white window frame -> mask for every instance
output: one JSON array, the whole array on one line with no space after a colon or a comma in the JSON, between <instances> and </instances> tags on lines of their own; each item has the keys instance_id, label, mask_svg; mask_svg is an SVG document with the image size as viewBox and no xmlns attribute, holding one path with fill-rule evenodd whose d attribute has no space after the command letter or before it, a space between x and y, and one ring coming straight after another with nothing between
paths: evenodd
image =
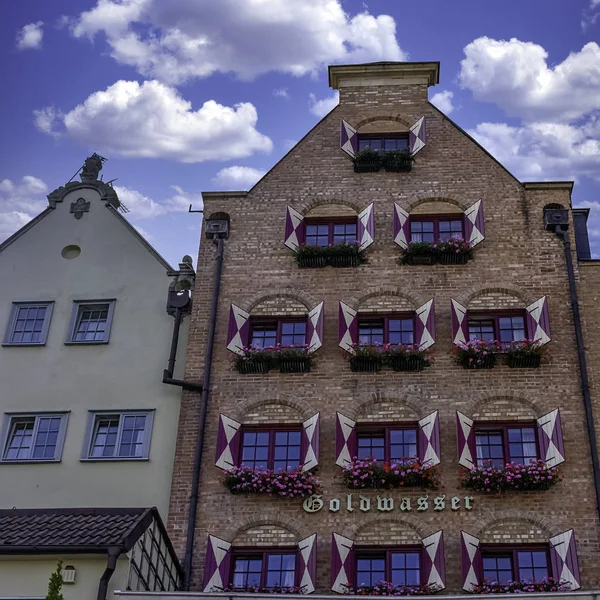
<instances>
[{"instance_id":1,"label":"white window frame","mask_svg":"<svg viewBox=\"0 0 600 600\"><path fill-rule=\"evenodd\" d=\"M154 409L141 409L139 410L107 410L89 411L88 416L81 457L81 461L90 462L123 461L131 461L136 462L149 460L150 445L151 441L154 417ZM91 455L92 448L97 420L112 416L119 417L119 425L115 447L115 453L120 447L122 439L124 417L129 416L146 416L146 423L142 451L142 456L136 457L115 455L107 457L96 457Z\"/></svg>"},{"instance_id":2,"label":"white window frame","mask_svg":"<svg viewBox=\"0 0 600 600\"><path fill-rule=\"evenodd\" d=\"M95 345L108 344L111 330L116 299L94 299L92 300L74 300L72 313L65 345ZM106 305L108 312L105 333L103 340L75 340L76 331L80 318L80 311L84 307L91 305Z\"/></svg>"},{"instance_id":3,"label":"white window frame","mask_svg":"<svg viewBox=\"0 0 600 600\"><path fill-rule=\"evenodd\" d=\"M49 329L54 303L54 301L20 301L13 302L2 346L44 346L47 340ZM40 336L40 341L36 342L29 341L27 342L20 342L12 341L19 311L20 309L25 307L29 308L40 307L46 308L43 327Z\"/></svg>"},{"instance_id":4,"label":"white window frame","mask_svg":"<svg viewBox=\"0 0 600 600\"><path fill-rule=\"evenodd\" d=\"M62 459L62 455L66 434L69 412L63 411L58 412L5 413L4 420L0 434L0 464L45 463L60 462ZM9 443L14 421L21 419L34 419L31 452L35 446L35 442L39 427L39 422L41 418L55 418L57 417L61 419L56 445L55 454L53 458L23 458L11 459L5 458L6 451Z\"/></svg>"}]
</instances>

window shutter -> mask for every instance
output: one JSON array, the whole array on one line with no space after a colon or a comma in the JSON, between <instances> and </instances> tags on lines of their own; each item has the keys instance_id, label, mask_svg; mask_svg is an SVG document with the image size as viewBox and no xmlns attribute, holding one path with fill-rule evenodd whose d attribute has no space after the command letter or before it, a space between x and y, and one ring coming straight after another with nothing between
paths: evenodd
<instances>
[{"instance_id":1,"label":"window shutter","mask_svg":"<svg viewBox=\"0 0 600 600\"><path fill-rule=\"evenodd\" d=\"M358 216L357 231L358 240L360 245L360 249L363 250L369 246L374 242L374 217L373 210L374 204L370 203Z\"/></svg>"},{"instance_id":2,"label":"window shutter","mask_svg":"<svg viewBox=\"0 0 600 600\"><path fill-rule=\"evenodd\" d=\"M526 308L527 314L527 321L529 337L535 341L539 342L542 346L551 341L550 332L548 309L546 297L544 296Z\"/></svg>"},{"instance_id":3,"label":"window shutter","mask_svg":"<svg viewBox=\"0 0 600 600\"><path fill-rule=\"evenodd\" d=\"M553 574L553 577L560 582L567 582L571 585L569 591L575 591L581 587L580 576L577 557L574 530L572 529L550 538L550 551Z\"/></svg>"},{"instance_id":4,"label":"window shutter","mask_svg":"<svg viewBox=\"0 0 600 600\"><path fill-rule=\"evenodd\" d=\"M209 534L205 562L203 592L210 592L221 591L228 585L231 557L231 543Z\"/></svg>"},{"instance_id":5,"label":"window shutter","mask_svg":"<svg viewBox=\"0 0 600 600\"><path fill-rule=\"evenodd\" d=\"M313 352L320 348L323 344L324 302L321 302L309 312L308 316L306 341L309 347L308 351Z\"/></svg>"},{"instance_id":6,"label":"window shutter","mask_svg":"<svg viewBox=\"0 0 600 600\"><path fill-rule=\"evenodd\" d=\"M446 587L445 578L445 559L443 531L438 531L422 540L424 563L424 578L426 583L435 588L436 592Z\"/></svg>"},{"instance_id":7,"label":"window shutter","mask_svg":"<svg viewBox=\"0 0 600 600\"><path fill-rule=\"evenodd\" d=\"M415 330L416 336L416 342L419 346L419 350L424 350L435 344L435 322L434 299L431 299L423 305L416 309L416 325Z\"/></svg>"},{"instance_id":8,"label":"window shutter","mask_svg":"<svg viewBox=\"0 0 600 600\"><path fill-rule=\"evenodd\" d=\"M565 455L560 413L559 408L537 419L538 431L538 438L540 446L540 458L545 461L547 467L553 467L565 462Z\"/></svg>"},{"instance_id":9,"label":"window shutter","mask_svg":"<svg viewBox=\"0 0 600 600\"><path fill-rule=\"evenodd\" d=\"M341 119L341 136L340 143L341 149L353 158L358 150L358 137L357 130L355 129L345 121Z\"/></svg>"},{"instance_id":10,"label":"window shutter","mask_svg":"<svg viewBox=\"0 0 600 600\"><path fill-rule=\"evenodd\" d=\"M299 584L303 589L303 593L308 594L315 591L316 569L316 545L317 535L314 534L298 542L299 564L300 573L299 574Z\"/></svg>"},{"instance_id":11,"label":"window shutter","mask_svg":"<svg viewBox=\"0 0 600 600\"><path fill-rule=\"evenodd\" d=\"M471 246L475 246L485 239L485 235L483 209L483 204L481 200L479 200L469 207L464 213L465 217L465 240L471 244Z\"/></svg>"},{"instance_id":12,"label":"window shutter","mask_svg":"<svg viewBox=\"0 0 600 600\"><path fill-rule=\"evenodd\" d=\"M231 303L230 307L229 322L227 340L227 349L237 354L241 354L244 348L248 346L250 341L250 315L239 307Z\"/></svg>"},{"instance_id":13,"label":"window shutter","mask_svg":"<svg viewBox=\"0 0 600 600\"><path fill-rule=\"evenodd\" d=\"M348 594L347 586L355 584L355 553L353 540L336 533L332 533L331 574L332 590L341 594Z\"/></svg>"},{"instance_id":14,"label":"window shutter","mask_svg":"<svg viewBox=\"0 0 600 600\"><path fill-rule=\"evenodd\" d=\"M346 467L357 454L358 447L357 446L356 422L340 413L336 411L336 464L341 467Z\"/></svg>"},{"instance_id":15,"label":"window shutter","mask_svg":"<svg viewBox=\"0 0 600 600\"><path fill-rule=\"evenodd\" d=\"M401 206L394 202L393 228L394 242L406 250L410 241L410 220L409 213L405 211Z\"/></svg>"},{"instance_id":16,"label":"window shutter","mask_svg":"<svg viewBox=\"0 0 600 600\"><path fill-rule=\"evenodd\" d=\"M451 313L452 335L453 344L466 343L469 338L467 313L467 309L455 300L451 298Z\"/></svg>"},{"instance_id":17,"label":"window shutter","mask_svg":"<svg viewBox=\"0 0 600 600\"><path fill-rule=\"evenodd\" d=\"M409 134L409 149L411 154L414 155L418 153L426 144L426 122L425 117L421 117L410 129Z\"/></svg>"},{"instance_id":18,"label":"window shutter","mask_svg":"<svg viewBox=\"0 0 600 600\"><path fill-rule=\"evenodd\" d=\"M297 211L290 206L287 206L285 229L285 235L284 244L293 251L296 251L299 245L305 242L305 224L304 217Z\"/></svg>"},{"instance_id":19,"label":"window shutter","mask_svg":"<svg viewBox=\"0 0 600 600\"><path fill-rule=\"evenodd\" d=\"M430 466L435 466L441 462L440 455L440 440L439 417L439 412L436 411L418 421L419 429L419 457L422 462L426 463Z\"/></svg>"},{"instance_id":20,"label":"window shutter","mask_svg":"<svg viewBox=\"0 0 600 600\"><path fill-rule=\"evenodd\" d=\"M477 538L461 530L461 556L463 584L463 589L469 592L473 592L473 586L480 584L483 570L483 564L480 547L480 540Z\"/></svg>"},{"instance_id":21,"label":"window shutter","mask_svg":"<svg viewBox=\"0 0 600 600\"><path fill-rule=\"evenodd\" d=\"M474 425L474 421L465 415L457 411L457 432L458 454L458 463L471 471L476 465L476 442Z\"/></svg>"},{"instance_id":22,"label":"window shutter","mask_svg":"<svg viewBox=\"0 0 600 600\"><path fill-rule=\"evenodd\" d=\"M303 422L302 443L303 455L301 458L301 465L302 471L307 471L318 465L319 449L320 421L320 413L317 413Z\"/></svg>"},{"instance_id":23,"label":"window shutter","mask_svg":"<svg viewBox=\"0 0 600 600\"><path fill-rule=\"evenodd\" d=\"M356 311L341 301L339 303L339 346L343 349L354 354L353 344L358 343L358 324L357 311Z\"/></svg>"},{"instance_id":24,"label":"window shutter","mask_svg":"<svg viewBox=\"0 0 600 600\"><path fill-rule=\"evenodd\" d=\"M224 470L229 470L238 464L239 451L241 439L241 434L240 430L241 424L226 416L221 414L219 417L216 452L216 466Z\"/></svg>"}]
</instances>

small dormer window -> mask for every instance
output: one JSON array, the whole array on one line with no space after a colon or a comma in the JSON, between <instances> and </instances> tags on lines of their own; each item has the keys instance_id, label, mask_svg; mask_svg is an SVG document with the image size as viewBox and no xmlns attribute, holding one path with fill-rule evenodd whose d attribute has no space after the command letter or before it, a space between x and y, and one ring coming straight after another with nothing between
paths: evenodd
<instances>
[{"instance_id":1,"label":"small dormer window","mask_svg":"<svg viewBox=\"0 0 600 600\"><path fill-rule=\"evenodd\" d=\"M359 135L358 140L358 150L361 152L368 148L376 152L389 152L407 149L409 148L409 137L408 133L390 133L388 134L369 134Z\"/></svg>"}]
</instances>

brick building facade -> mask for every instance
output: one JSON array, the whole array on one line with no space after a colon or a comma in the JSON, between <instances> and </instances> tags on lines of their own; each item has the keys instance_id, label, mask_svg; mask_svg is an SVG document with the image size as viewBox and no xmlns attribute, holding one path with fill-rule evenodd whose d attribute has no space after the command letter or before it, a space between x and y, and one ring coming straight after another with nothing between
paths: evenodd
<instances>
[{"instance_id":1,"label":"brick building facade","mask_svg":"<svg viewBox=\"0 0 600 600\"><path fill-rule=\"evenodd\" d=\"M211 591L232 582L232 574L253 571L240 560L267 560L272 550L283 582L287 552L296 552L294 583L324 595L356 583L357 560L374 577L398 577L444 588L450 594L460 593L494 570L512 569L512 578L549 575L571 582L571 590L600 588L600 535L589 440L587 436L568 279L561 241L544 227L544 207L571 207L571 183L521 183L480 146L428 101L428 88L438 81L438 63L378 63L330 68L330 85L340 90L340 103L248 192L204 193L205 215L229 219L230 233L225 242L211 381L205 431L190 590ZM232 494L222 483L225 467L242 462L240 445L258 457L256 432L268 437L271 458L280 432L294 432L278 451L316 468L323 508L307 513L302 500L266 495ZM390 456L390 431L402 438L403 450L441 467L445 487L439 489L349 490L339 480L344 457L355 455L364 435L373 448L385 431L386 458ZM463 489L458 481L471 458L495 444L504 445L503 459L541 459L558 466L563 479L549 490L493 494ZM466 369L455 363L452 346L470 335L469 326L493 337L526 335L547 344L548 353L539 368L511 368L501 359L492 369ZM420 372L353 372L341 347L358 341L358 327L375 341L384 326L384 341L411 339L430 348L434 363ZM168 527L180 556L184 553L200 400L197 394L184 391ZM232 364L240 345L250 344L253 335L286 341L302 335L315 350L315 363L309 373L240 374ZM364 246L367 262L354 268L300 268L293 256L297 245L311 235L339 235L334 225L348 225ZM198 262L199 287L195 289L185 379L198 381L203 373L216 254L214 244L202 242ZM405 242L426 239L429 227L437 238L449 230L474 242L473 259L464 264L398 264ZM355 172L351 157L360 142L408 144L416 159L410 172ZM582 306L593 311L599 274L593 262L580 267L573 252L577 277L582 277ZM585 314L590 336L599 321ZM272 572L263 565L263 585ZM383 498L394 498L394 509L389 509ZM300 439L301 457L291 448ZM297 331L288 323L308 322ZM267 333L277 321L277 333Z\"/></svg>"}]
</instances>

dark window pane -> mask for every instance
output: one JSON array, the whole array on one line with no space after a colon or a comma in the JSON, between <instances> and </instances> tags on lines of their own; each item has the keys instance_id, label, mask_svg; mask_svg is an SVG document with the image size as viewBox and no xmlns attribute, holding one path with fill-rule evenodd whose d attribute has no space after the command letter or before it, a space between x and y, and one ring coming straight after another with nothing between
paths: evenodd
<instances>
[{"instance_id":1,"label":"dark window pane","mask_svg":"<svg viewBox=\"0 0 600 600\"><path fill-rule=\"evenodd\" d=\"M414 458L418 456L417 447L417 439L416 430L410 430L390 430L390 460L395 461Z\"/></svg>"},{"instance_id":2,"label":"dark window pane","mask_svg":"<svg viewBox=\"0 0 600 600\"><path fill-rule=\"evenodd\" d=\"M362 459L373 458L376 460L381 461L385 460L385 434L383 433L377 434L359 435L358 440L358 457Z\"/></svg>"},{"instance_id":3,"label":"dark window pane","mask_svg":"<svg viewBox=\"0 0 600 600\"><path fill-rule=\"evenodd\" d=\"M300 464L300 447L301 439L300 432L292 432L278 431L275 436L275 440L273 468L275 471L284 470L294 470L298 468Z\"/></svg>"},{"instance_id":4,"label":"dark window pane","mask_svg":"<svg viewBox=\"0 0 600 600\"><path fill-rule=\"evenodd\" d=\"M283 322L281 325L281 344L285 346L297 346L304 345L306 341L306 321L301 321L299 322Z\"/></svg>"},{"instance_id":5,"label":"dark window pane","mask_svg":"<svg viewBox=\"0 0 600 600\"><path fill-rule=\"evenodd\" d=\"M501 341L506 342L519 341L525 339L525 330L524 317L520 316L513 316L511 317L502 317L499 319L500 337Z\"/></svg>"},{"instance_id":6,"label":"dark window pane","mask_svg":"<svg viewBox=\"0 0 600 600\"><path fill-rule=\"evenodd\" d=\"M504 584L513 579L512 568L512 557L505 557L487 556L483 555L483 571L484 579L491 581L496 581L502 584Z\"/></svg>"},{"instance_id":7,"label":"dark window pane","mask_svg":"<svg viewBox=\"0 0 600 600\"><path fill-rule=\"evenodd\" d=\"M419 563L420 555L417 553L399 553L393 552L391 559L391 582L397 585L418 585L420 582L420 572Z\"/></svg>"},{"instance_id":8,"label":"dark window pane","mask_svg":"<svg viewBox=\"0 0 600 600\"><path fill-rule=\"evenodd\" d=\"M383 320L376 320L374 321L367 321L359 322L359 344L367 345L384 344L384 324Z\"/></svg>"},{"instance_id":9,"label":"dark window pane","mask_svg":"<svg viewBox=\"0 0 600 600\"><path fill-rule=\"evenodd\" d=\"M251 344L256 347L263 348L271 347L276 345L277 329L277 324L271 325L258 325L253 327L252 332Z\"/></svg>"},{"instance_id":10,"label":"dark window pane","mask_svg":"<svg viewBox=\"0 0 600 600\"><path fill-rule=\"evenodd\" d=\"M478 466L486 466L503 467L505 463L504 457L503 438L502 433L494 432L487 432L476 432L476 439L477 461Z\"/></svg>"},{"instance_id":11,"label":"dark window pane","mask_svg":"<svg viewBox=\"0 0 600 600\"><path fill-rule=\"evenodd\" d=\"M269 436L269 432L244 432L242 438L242 464L248 467L266 469L268 462Z\"/></svg>"},{"instance_id":12,"label":"dark window pane","mask_svg":"<svg viewBox=\"0 0 600 600\"><path fill-rule=\"evenodd\" d=\"M479 340L492 341L495 339L494 328L494 320L478 319L469 319L469 340Z\"/></svg>"},{"instance_id":13,"label":"dark window pane","mask_svg":"<svg viewBox=\"0 0 600 600\"><path fill-rule=\"evenodd\" d=\"M515 462L519 464L529 464L537 459L537 445L535 441L535 430L531 427L524 427L520 428L508 428L509 450L509 458L511 462Z\"/></svg>"}]
</instances>

